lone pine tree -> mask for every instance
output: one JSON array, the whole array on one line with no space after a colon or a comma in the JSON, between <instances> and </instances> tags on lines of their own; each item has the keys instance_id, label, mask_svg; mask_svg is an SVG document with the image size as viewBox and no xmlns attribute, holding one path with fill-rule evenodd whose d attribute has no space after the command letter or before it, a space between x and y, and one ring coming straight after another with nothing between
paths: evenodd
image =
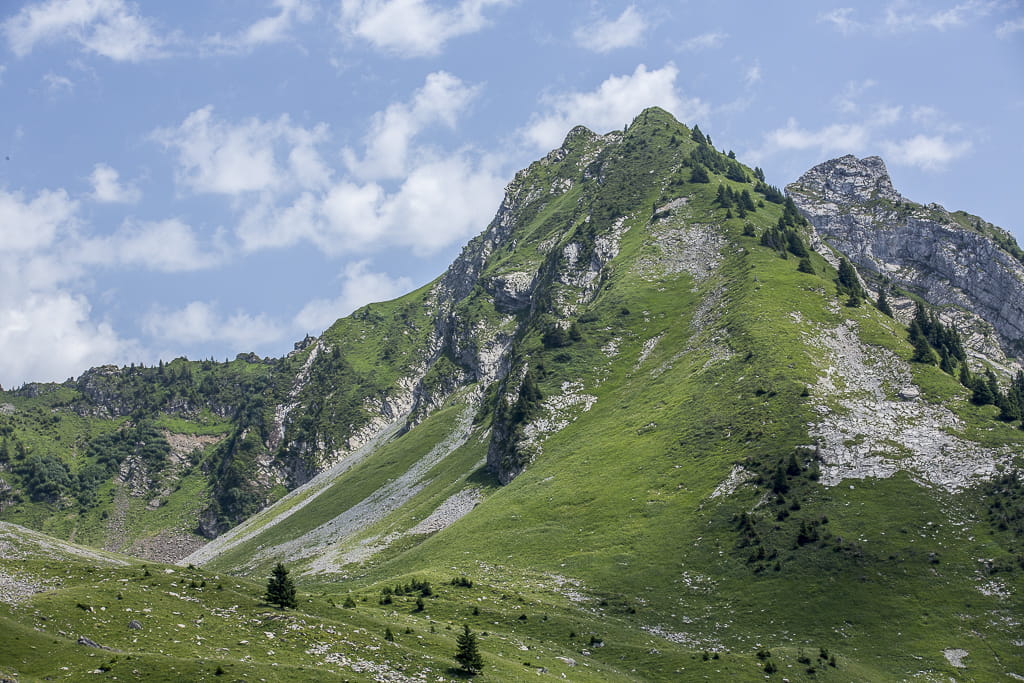
<instances>
[{"instance_id":1,"label":"lone pine tree","mask_svg":"<svg viewBox=\"0 0 1024 683\"><path fill-rule=\"evenodd\" d=\"M476 636L470 630L468 625L464 625L463 633L457 636L457 651L455 655L455 659L462 669L471 674L476 674L481 672L483 667L483 661L477 646Z\"/></svg>"},{"instance_id":2,"label":"lone pine tree","mask_svg":"<svg viewBox=\"0 0 1024 683\"><path fill-rule=\"evenodd\" d=\"M268 581L266 593L264 597L267 602L277 605L282 608L297 608L296 591L293 583L288 575L288 571L281 562L278 562L274 569L271 577Z\"/></svg>"}]
</instances>

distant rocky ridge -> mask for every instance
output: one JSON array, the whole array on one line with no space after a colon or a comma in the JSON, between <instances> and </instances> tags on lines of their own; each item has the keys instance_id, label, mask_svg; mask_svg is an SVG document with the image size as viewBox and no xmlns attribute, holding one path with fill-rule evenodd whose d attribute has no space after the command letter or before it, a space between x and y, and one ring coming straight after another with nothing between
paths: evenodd
<instances>
[{"instance_id":1,"label":"distant rocky ridge","mask_svg":"<svg viewBox=\"0 0 1024 683\"><path fill-rule=\"evenodd\" d=\"M785 190L810 221L817 233L859 268L913 293L938 306L958 306L981 317L995 328L1004 351L1010 356L1024 356L1024 265L1012 236L972 215L949 212L937 204L920 205L903 198L894 188L881 157L858 158L848 155L816 165Z\"/></svg>"}]
</instances>

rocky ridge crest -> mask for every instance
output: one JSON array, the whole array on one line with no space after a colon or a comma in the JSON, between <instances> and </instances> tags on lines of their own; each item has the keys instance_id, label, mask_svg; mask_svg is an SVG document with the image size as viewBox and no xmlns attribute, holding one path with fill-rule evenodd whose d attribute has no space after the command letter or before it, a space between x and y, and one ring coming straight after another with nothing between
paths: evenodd
<instances>
[{"instance_id":1,"label":"rocky ridge crest","mask_svg":"<svg viewBox=\"0 0 1024 683\"><path fill-rule=\"evenodd\" d=\"M852 262L862 273L910 291L938 307L955 306L975 314L993 326L1005 353L1011 356L1024 355L1024 262L1009 250L1017 247L1008 233L966 214L953 214L937 204L920 205L903 198L893 187L884 163L878 156L861 159L848 155L815 166L786 188L787 193L823 239Z\"/></svg>"}]
</instances>

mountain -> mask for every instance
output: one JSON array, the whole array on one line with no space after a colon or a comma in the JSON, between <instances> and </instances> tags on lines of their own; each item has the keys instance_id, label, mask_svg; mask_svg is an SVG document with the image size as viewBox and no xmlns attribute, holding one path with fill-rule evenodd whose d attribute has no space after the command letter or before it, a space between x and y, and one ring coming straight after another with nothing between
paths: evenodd
<instances>
[{"instance_id":1,"label":"mountain","mask_svg":"<svg viewBox=\"0 0 1024 683\"><path fill-rule=\"evenodd\" d=\"M354 600L360 618L422 633L397 639L388 674L400 680L439 672L433 659L454 645L454 633L434 633L467 624L481 634L485 660L500 680L564 674L572 680L733 678L794 680L995 679L1024 674L1024 651L1017 636L1024 555L1024 492L1019 479L1024 378L1018 373L1020 252L1010 235L974 217L911 203L896 193L880 159L844 157L815 167L783 192L659 108L648 109L624 130L601 135L576 127L560 147L515 176L493 221L437 280L396 300L365 306L279 360L243 355L229 363L177 361L153 368L97 368L64 385L30 385L4 394L1 453L12 484L3 518L74 540L194 567L194 577L230 575L248 589L284 560L312 602ZM344 630L345 614L315 607L300 619ZM423 613L411 603L423 580L438 588Z\"/></svg>"}]
</instances>

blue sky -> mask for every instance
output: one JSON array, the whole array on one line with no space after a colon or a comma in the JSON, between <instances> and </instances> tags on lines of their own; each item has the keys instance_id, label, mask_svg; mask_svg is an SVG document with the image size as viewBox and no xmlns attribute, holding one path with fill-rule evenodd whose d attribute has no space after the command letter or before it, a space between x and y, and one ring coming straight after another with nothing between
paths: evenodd
<instances>
[{"instance_id":1,"label":"blue sky","mask_svg":"<svg viewBox=\"0 0 1024 683\"><path fill-rule=\"evenodd\" d=\"M1019 196L1024 137L1024 8L1013 0L863 2L810 0L783 3L577 0L181 0L173 3L120 0L49 0L0 4L0 385L65 379L98 364L234 356L241 351L280 356L307 333L315 334L361 304L399 295L440 275L467 240L488 224L513 173L553 148L576 123L603 132L624 126L645 106L661 105L749 164L763 167L771 183L782 186L818 162L847 153L884 156L898 189L911 199L971 211L1024 238Z\"/></svg>"}]
</instances>

